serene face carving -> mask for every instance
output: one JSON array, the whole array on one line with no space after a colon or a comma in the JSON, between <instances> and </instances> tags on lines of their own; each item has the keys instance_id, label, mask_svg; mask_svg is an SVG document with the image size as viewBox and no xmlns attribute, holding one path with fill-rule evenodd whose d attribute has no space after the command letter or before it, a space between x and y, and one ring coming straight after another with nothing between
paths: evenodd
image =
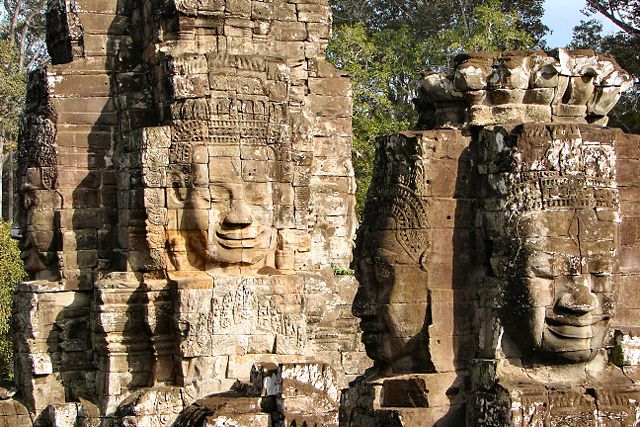
<instances>
[{"instance_id":1,"label":"serene face carving","mask_svg":"<svg viewBox=\"0 0 640 427\"><path fill-rule=\"evenodd\" d=\"M548 358L558 362L578 362L590 360L602 346L609 321L613 314L616 285L615 280L617 228L614 210L575 209L577 210L534 212L522 217L518 224L519 252L507 287L504 324L507 331L526 353Z\"/></svg>"},{"instance_id":2,"label":"serene face carving","mask_svg":"<svg viewBox=\"0 0 640 427\"><path fill-rule=\"evenodd\" d=\"M398 241L394 218L388 218L389 228L373 231L365 229L360 232L357 243L356 276L360 284L352 309L354 315L361 319L362 338L367 354L371 358L383 369L389 369L394 372L413 371L416 367L425 365L427 347L425 325L427 310L427 286L426 273Z\"/></svg>"},{"instance_id":3,"label":"serene face carving","mask_svg":"<svg viewBox=\"0 0 640 427\"><path fill-rule=\"evenodd\" d=\"M239 173L232 173L227 176L227 182L212 182L208 189L209 202L210 206L206 217L202 216L197 223L199 230L204 231L199 235L207 239L197 244L203 245L208 261L218 264L255 264L265 259L268 251L272 249L273 239L272 219L273 214L270 197L270 191L261 193L243 181ZM203 197L207 196L206 189ZM263 191L268 187L264 186Z\"/></svg>"},{"instance_id":4,"label":"serene face carving","mask_svg":"<svg viewBox=\"0 0 640 427\"><path fill-rule=\"evenodd\" d=\"M186 209L183 223L184 229L188 229L191 222L195 229L187 243L190 251L199 254L206 254L205 261L209 264L219 265L234 264L255 264L263 261L274 244L273 211L271 196L271 187L266 183L247 183L242 180L242 160L232 159L225 170L218 169L224 176L211 175L212 180L207 188L195 187L187 191L186 205L196 207L196 209ZM199 182L196 175L195 183Z\"/></svg>"},{"instance_id":5,"label":"serene face carving","mask_svg":"<svg viewBox=\"0 0 640 427\"><path fill-rule=\"evenodd\" d=\"M494 273L501 279L503 290L502 322L509 342L515 342L523 355L553 363L572 363L590 361L602 347L609 322L613 315L616 294L619 204L615 173L615 153L613 144L594 132L583 138L581 129L573 125L524 125L511 147L488 142L486 146L510 172L499 172L489 176L489 189L498 198L485 206L500 207L502 210L487 210L487 223L493 223L491 234L498 237L492 246L494 254L491 261Z\"/></svg>"},{"instance_id":6,"label":"serene face carving","mask_svg":"<svg viewBox=\"0 0 640 427\"><path fill-rule=\"evenodd\" d=\"M255 205L249 205L245 193L251 189L245 190L244 184L233 185L225 184L211 186L212 202L208 234L208 245L207 250L209 258L216 261L229 263L242 262L252 264L264 258L271 245L271 212Z\"/></svg>"}]
</instances>

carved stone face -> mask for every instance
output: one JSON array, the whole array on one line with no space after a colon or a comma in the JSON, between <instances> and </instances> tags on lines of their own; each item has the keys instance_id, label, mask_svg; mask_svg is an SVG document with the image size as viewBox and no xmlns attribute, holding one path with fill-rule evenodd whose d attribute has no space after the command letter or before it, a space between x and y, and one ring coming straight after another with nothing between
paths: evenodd
<instances>
[{"instance_id":1,"label":"carved stone face","mask_svg":"<svg viewBox=\"0 0 640 427\"><path fill-rule=\"evenodd\" d=\"M508 333L520 346L522 351L558 362L583 362L591 359L602 346L608 324L613 314L616 286L616 256L617 226L613 210L576 209L563 211L546 211L530 213L519 220L518 231L520 248L507 288L503 323Z\"/></svg>"},{"instance_id":2,"label":"carved stone face","mask_svg":"<svg viewBox=\"0 0 640 427\"><path fill-rule=\"evenodd\" d=\"M302 174L305 161L310 158L310 149L298 155L298 149L293 147L292 129L299 133L304 121L290 109L289 89L290 69L280 58L267 58L257 55L233 55L219 54L194 59L190 56L172 59L174 91L183 99L172 107L171 140L168 147L167 186L172 188L167 193L168 224L166 228L170 259L177 270L195 269L208 270L235 266L255 270L267 267L283 270L292 270L300 236L307 233L303 204L308 198L308 175ZM190 81L197 69L206 81ZM228 78L229 69L235 69L237 73Z\"/></svg>"},{"instance_id":3,"label":"carved stone face","mask_svg":"<svg viewBox=\"0 0 640 427\"><path fill-rule=\"evenodd\" d=\"M224 177L225 181L211 182L207 188L195 187L188 190L185 205L197 207L196 209L185 209L183 220L183 229L193 228L187 243L190 250L205 257L206 262L217 265L234 264L255 264L263 261L274 245L273 212L270 187L266 182L261 185L243 181L241 174L242 163L241 159L232 159Z\"/></svg>"},{"instance_id":4,"label":"carved stone face","mask_svg":"<svg viewBox=\"0 0 640 427\"><path fill-rule=\"evenodd\" d=\"M425 326L427 307L427 282L426 273L399 242L396 221L392 218L388 218L389 228L377 230L362 230L358 238L356 254L356 276L360 284L352 309L354 315L361 319L362 338L367 354L383 371L406 372L424 369L427 349Z\"/></svg>"}]
</instances>

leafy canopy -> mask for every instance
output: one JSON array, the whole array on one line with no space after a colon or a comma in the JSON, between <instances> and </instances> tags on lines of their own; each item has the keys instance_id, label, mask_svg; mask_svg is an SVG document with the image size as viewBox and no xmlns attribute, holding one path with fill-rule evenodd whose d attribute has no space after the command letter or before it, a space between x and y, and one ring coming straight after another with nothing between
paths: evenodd
<instances>
[{"instance_id":1,"label":"leafy canopy","mask_svg":"<svg viewBox=\"0 0 640 427\"><path fill-rule=\"evenodd\" d=\"M11 225L8 222L0 221L0 376L5 378L11 376L12 370L12 341L10 325L12 298L15 287L18 282L27 278L16 241L11 238L9 233Z\"/></svg>"},{"instance_id":2,"label":"leafy canopy","mask_svg":"<svg viewBox=\"0 0 640 427\"><path fill-rule=\"evenodd\" d=\"M24 102L25 90L25 77L24 73L20 72L19 61L19 51L13 43L7 40L0 40L0 138L7 144L14 145L17 139L19 124Z\"/></svg>"},{"instance_id":3,"label":"leafy canopy","mask_svg":"<svg viewBox=\"0 0 640 427\"><path fill-rule=\"evenodd\" d=\"M327 50L327 56L338 68L349 72L353 83L354 105L353 128L353 162L358 187L356 195L357 213L361 213L372 173L374 150L373 142L377 136L411 129L418 119L413 106L414 91L423 73L429 71L445 71L456 54L465 51L528 48L536 44L536 38L528 31L524 29L522 15L515 9L505 9L505 5L499 0L490 0L477 3L472 11L464 9L467 2L461 1L458 8L451 6L451 2L433 1L418 22L414 22L414 16L410 14L403 20L389 17L387 22L377 20L378 14L367 16L373 9L386 14L374 1L365 3L359 11L360 21L354 22L343 20L334 30L334 35ZM388 6L409 9L428 6L426 2L414 3L408 0L404 2L391 1ZM348 0L341 0L333 7L337 16L345 11L335 9L344 7ZM446 18L436 26L432 17L447 12ZM534 8L539 12L540 17L543 10ZM529 2L535 5L540 2Z\"/></svg>"}]
</instances>

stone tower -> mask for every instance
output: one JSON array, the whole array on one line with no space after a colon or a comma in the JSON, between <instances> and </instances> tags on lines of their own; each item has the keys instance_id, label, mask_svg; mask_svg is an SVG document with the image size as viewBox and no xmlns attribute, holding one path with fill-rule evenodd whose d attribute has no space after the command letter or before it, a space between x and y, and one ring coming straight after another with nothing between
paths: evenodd
<instances>
[{"instance_id":1,"label":"stone tower","mask_svg":"<svg viewBox=\"0 0 640 427\"><path fill-rule=\"evenodd\" d=\"M47 4L47 44L53 64L30 75L27 112L20 147L19 175L21 250L31 280L19 285L14 305L18 396L38 422L56 422L61 414L113 423L128 417L146 425L169 425L184 408L201 397L230 390L237 381L248 381L253 364L324 362L336 369L335 389L363 371L366 361L349 308L356 286L352 277L332 274L349 266L355 227L353 170L351 164L351 83L323 58L331 27L330 9L326 1L207 0L203 1L53 0Z\"/></svg>"},{"instance_id":2,"label":"stone tower","mask_svg":"<svg viewBox=\"0 0 640 427\"><path fill-rule=\"evenodd\" d=\"M604 127L621 92L632 85L631 77L612 58L585 51L557 51L484 52L459 56L450 75L426 74L416 104L421 114L420 125L427 130L384 137L377 140L375 170L355 251L356 276L361 283L352 310L362 321L362 339L374 365L342 395L340 424L347 426L490 426L637 425L640 390L637 385L639 301L635 280L640 267L636 192L640 185L636 170L640 137Z\"/></svg>"}]
</instances>

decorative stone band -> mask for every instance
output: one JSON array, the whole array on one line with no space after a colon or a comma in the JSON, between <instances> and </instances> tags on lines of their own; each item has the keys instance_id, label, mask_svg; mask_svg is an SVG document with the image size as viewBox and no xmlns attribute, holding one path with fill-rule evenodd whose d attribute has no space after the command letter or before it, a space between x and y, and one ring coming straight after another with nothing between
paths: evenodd
<instances>
[{"instance_id":1,"label":"decorative stone band","mask_svg":"<svg viewBox=\"0 0 640 427\"><path fill-rule=\"evenodd\" d=\"M413 136L400 134L382 137L376 140L375 173L367 197L367 206L363 225L372 230L395 229L398 242L415 261L419 262L422 255L428 246L428 238L425 231L429 226L428 216L424 198L427 193L428 184L425 173L425 161L433 147L429 147L426 140ZM395 223L388 223L391 217Z\"/></svg>"},{"instance_id":2,"label":"decorative stone band","mask_svg":"<svg viewBox=\"0 0 640 427\"><path fill-rule=\"evenodd\" d=\"M579 209L597 208L604 209L618 209L619 203L615 181L581 176L564 176L557 172L540 171L523 174L514 181L507 196L508 210L521 214L528 211Z\"/></svg>"},{"instance_id":3,"label":"decorative stone band","mask_svg":"<svg viewBox=\"0 0 640 427\"><path fill-rule=\"evenodd\" d=\"M493 124L522 123L532 122L591 123L606 125L606 116L616 103L622 92L632 87L634 78L620 67L612 57L597 54L590 50L567 51L561 48L550 52L538 51L482 52L459 55L456 59L454 69L449 75L437 74L426 74L418 89L417 107L422 116L432 114L435 106L435 127L454 127L462 125L484 126ZM423 117L421 123L431 122L428 118Z\"/></svg>"}]
</instances>

